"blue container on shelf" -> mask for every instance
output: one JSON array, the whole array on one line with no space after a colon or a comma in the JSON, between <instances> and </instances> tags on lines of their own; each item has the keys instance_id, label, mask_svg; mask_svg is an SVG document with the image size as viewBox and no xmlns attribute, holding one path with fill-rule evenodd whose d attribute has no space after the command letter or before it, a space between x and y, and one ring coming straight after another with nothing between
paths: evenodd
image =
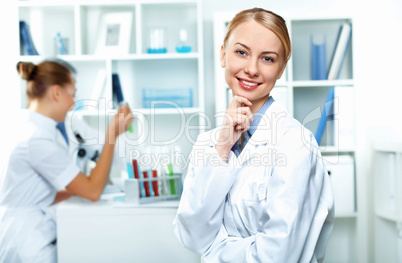
<instances>
[{"instance_id":1,"label":"blue container on shelf","mask_svg":"<svg viewBox=\"0 0 402 263\"><path fill-rule=\"evenodd\" d=\"M193 99L192 88L164 88L166 89L158 88L142 88L142 99L144 108L174 108L189 107L193 107Z\"/></svg>"},{"instance_id":2,"label":"blue container on shelf","mask_svg":"<svg viewBox=\"0 0 402 263\"><path fill-rule=\"evenodd\" d=\"M176 49L177 52L180 53L190 53L191 51L191 46L177 46Z\"/></svg>"},{"instance_id":3,"label":"blue container on shelf","mask_svg":"<svg viewBox=\"0 0 402 263\"><path fill-rule=\"evenodd\" d=\"M148 54L160 54L167 53L167 48L148 48L147 51Z\"/></svg>"}]
</instances>

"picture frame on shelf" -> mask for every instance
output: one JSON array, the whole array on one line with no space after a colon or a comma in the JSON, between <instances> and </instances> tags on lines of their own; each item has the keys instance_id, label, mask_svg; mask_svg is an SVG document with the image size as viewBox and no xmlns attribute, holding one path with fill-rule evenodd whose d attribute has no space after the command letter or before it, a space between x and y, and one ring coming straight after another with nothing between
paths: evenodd
<instances>
[{"instance_id":1,"label":"picture frame on shelf","mask_svg":"<svg viewBox=\"0 0 402 263\"><path fill-rule=\"evenodd\" d=\"M129 54L132 23L133 15L129 12L117 12L115 13L109 13L105 14L101 17L99 27L97 41L95 50L95 54L105 54L109 55L124 54Z\"/></svg>"}]
</instances>

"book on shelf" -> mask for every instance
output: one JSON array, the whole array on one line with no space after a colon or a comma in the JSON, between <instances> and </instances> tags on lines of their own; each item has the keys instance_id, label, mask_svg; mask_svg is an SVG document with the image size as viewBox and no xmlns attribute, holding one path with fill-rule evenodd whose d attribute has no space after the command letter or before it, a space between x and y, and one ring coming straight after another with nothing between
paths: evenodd
<instances>
[{"instance_id":1,"label":"book on shelf","mask_svg":"<svg viewBox=\"0 0 402 263\"><path fill-rule=\"evenodd\" d=\"M340 26L338 34L336 43L332 57L329 70L327 79L330 80L338 79L340 74L341 68L347 52L350 42L352 30L350 23L346 22ZM332 116L337 113L339 109L334 107L335 93L336 89L338 94L341 92L342 93L341 87L331 87L328 92L327 98L322 113L315 135L318 144L320 144L329 116ZM330 128L333 132L333 143L338 146L340 146L339 143L346 147L352 145L345 142L353 143L353 138L349 138L351 136L353 137L353 129L346 128L344 129L336 125L339 121L337 119L334 123L333 127L330 127L327 129L329 132ZM353 96L348 100L347 95L342 95L344 101L348 101L353 98ZM338 139L344 141L345 143L338 141ZM341 118L348 118L348 116L344 116ZM351 112L344 114L346 115L351 114ZM348 124L342 124L342 125L351 126ZM338 130L341 129L343 134ZM345 104L342 108L347 106ZM344 105L343 101L341 105ZM350 123L347 120L346 123ZM346 134L350 134L347 137Z\"/></svg>"},{"instance_id":2,"label":"book on shelf","mask_svg":"<svg viewBox=\"0 0 402 263\"><path fill-rule=\"evenodd\" d=\"M355 124L354 115L354 91L353 87L337 86L335 87L331 87L328 93L326 101L315 136L318 144L320 145L325 129L327 129L327 138L326 145L334 145L343 150L354 146L354 122Z\"/></svg>"},{"instance_id":3,"label":"book on shelf","mask_svg":"<svg viewBox=\"0 0 402 263\"><path fill-rule=\"evenodd\" d=\"M112 80L113 96L113 100L119 104L124 102L124 98L121 85L119 76L117 73L113 73L112 76Z\"/></svg>"},{"instance_id":4,"label":"book on shelf","mask_svg":"<svg viewBox=\"0 0 402 263\"><path fill-rule=\"evenodd\" d=\"M121 107L125 105L126 103L124 99L122 87L120 81L119 75L117 73L113 73L112 76L112 81L113 97L113 101L116 102L117 102L118 107ZM128 130L131 134L132 133L134 132L132 123L131 125L130 123Z\"/></svg>"},{"instance_id":5,"label":"book on shelf","mask_svg":"<svg viewBox=\"0 0 402 263\"><path fill-rule=\"evenodd\" d=\"M66 39L63 40L60 33L58 32L55 36L54 38L57 50L57 53L61 55L65 55L69 53L68 52L66 46L66 42L65 44Z\"/></svg>"},{"instance_id":6,"label":"book on shelf","mask_svg":"<svg viewBox=\"0 0 402 263\"><path fill-rule=\"evenodd\" d=\"M327 122L331 117L333 112L334 94L334 87L331 87L329 90L324 107L322 111L321 117L315 134L316 142L317 140L318 145L321 145L322 136L323 136L326 126ZM328 133L328 128L327 131Z\"/></svg>"},{"instance_id":7,"label":"book on shelf","mask_svg":"<svg viewBox=\"0 0 402 263\"><path fill-rule=\"evenodd\" d=\"M346 22L340 26L340 27L334 51L332 57L329 70L328 73L328 80L333 80L338 78L340 74L341 68L347 52L350 42L352 29L350 23Z\"/></svg>"},{"instance_id":8,"label":"book on shelf","mask_svg":"<svg viewBox=\"0 0 402 263\"><path fill-rule=\"evenodd\" d=\"M324 35L318 35L314 34L310 36L311 48L311 79L314 80L323 80L327 79L327 70L326 47L326 36Z\"/></svg>"},{"instance_id":9,"label":"book on shelf","mask_svg":"<svg viewBox=\"0 0 402 263\"><path fill-rule=\"evenodd\" d=\"M20 38L20 43L22 48L21 53L28 55L38 55L38 53L33 42L29 27L29 26L26 22L21 20L20 22L19 20Z\"/></svg>"}]
</instances>

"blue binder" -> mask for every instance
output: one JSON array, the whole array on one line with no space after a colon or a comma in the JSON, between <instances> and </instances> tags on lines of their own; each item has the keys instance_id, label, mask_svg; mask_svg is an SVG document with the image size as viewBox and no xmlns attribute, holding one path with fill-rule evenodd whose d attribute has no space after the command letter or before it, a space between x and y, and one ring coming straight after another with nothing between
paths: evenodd
<instances>
[{"instance_id":1,"label":"blue binder","mask_svg":"<svg viewBox=\"0 0 402 263\"><path fill-rule=\"evenodd\" d=\"M312 75L311 76L312 80L323 80L327 79L327 72L326 47L326 39L320 43L315 43L313 38L315 37L311 36L311 71Z\"/></svg>"},{"instance_id":2,"label":"blue binder","mask_svg":"<svg viewBox=\"0 0 402 263\"><path fill-rule=\"evenodd\" d=\"M320 121L315 134L315 138L319 146L322 138L322 136L324 132L327 120L331 117L331 112L333 109L334 100L335 92L335 88L331 87L328 93L327 97ZM341 59L339 66L339 68L336 68L336 79L338 79L340 74L342 65L344 61L350 42L352 34L352 31L350 31L347 40L347 42L344 42L343 51ZM339 29L337 37L336 43L331 60L330 66L331 65L332 66L337 48L340 44L339 41L342 31L344 28L346 24L342 24ZM327 73L330 74L330 72Z\"/></svg>"},{"instance_id":3,"label":"blue binder","mask_svg":"<svg viewBox=\"0 0 402 263\"><path fill-rule=\"evenodd\" d=\"M316 140L318 144L319 146L328 120L331 115L332 110L334 101L335 89L336 88L332 87L329 90L326 100L318 126L315 135Z\"/></svg>"},{"instance_id":4,"label":"blue binder","mask_svg":"<svg viewBox=\"0 0 402 263\"><path fill-rule=\"evenodd\" d=\"M20 40L23 47L27 55L39 55L34 45L30 32L28 24L24 21L20 21L19 23L20 33Z\"/></svg>"},{"instance_id":5,"label":"blue binder","mask_svg":"<svg viewBox=\"0 0 402 263\"><path fill-rule=\"evenodd\" d=\"M113 73L112 76L112 82L113 92L116 97L117 101L119 104L123 102L124 102L124 98L120 81L119 76L117 73Z\"/></svg>"}]
</instances>

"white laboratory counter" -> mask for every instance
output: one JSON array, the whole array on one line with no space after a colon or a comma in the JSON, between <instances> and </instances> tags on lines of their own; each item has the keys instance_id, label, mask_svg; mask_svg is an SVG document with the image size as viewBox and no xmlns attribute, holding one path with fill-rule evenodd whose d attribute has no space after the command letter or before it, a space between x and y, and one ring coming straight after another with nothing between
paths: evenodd
<instances>
[{"instance_id":1,"label":"white laboratory counter","mask_svg":"<svg viewBox=\"0 0 402 263\"><path fill-rule=\"evenodd\" d=\"M164 201L142 205L128 204L121 202L101 200L95 203L80 198L74 197L69 200L57 205L57 235L58 263L84 263L136 262L143 263L152 262L177 263L181 262L185 263L200 262L200 257L180 245L173 232L172 224L178 205L179 201Z\"/></svg>"}]
</instances>

